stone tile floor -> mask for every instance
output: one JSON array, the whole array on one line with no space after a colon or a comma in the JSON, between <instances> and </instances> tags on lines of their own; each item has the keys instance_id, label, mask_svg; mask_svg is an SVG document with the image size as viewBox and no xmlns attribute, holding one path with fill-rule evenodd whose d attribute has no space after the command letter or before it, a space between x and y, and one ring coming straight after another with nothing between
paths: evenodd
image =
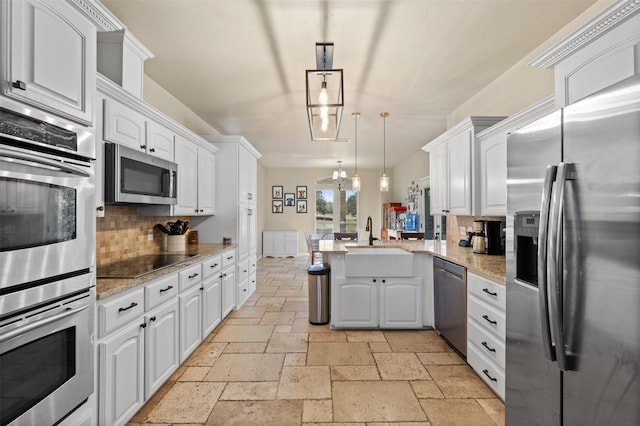
<instances>
[{"instance_id":1,"label":"stone tile floor","mask_svg":"<svg viewBox=\"0 0 640 426\"><path fill-rule=\"evenodd\" d=\"M313 326L308 321L306 256L293 259L260 259L257 271L257 290L242 308L229 315L139 412L132 419L130 425L294 425L309 424L376 425L504 425L504 406L463 360L433 331L330 330L329 326Z\"/></svg>"}]
</instances>

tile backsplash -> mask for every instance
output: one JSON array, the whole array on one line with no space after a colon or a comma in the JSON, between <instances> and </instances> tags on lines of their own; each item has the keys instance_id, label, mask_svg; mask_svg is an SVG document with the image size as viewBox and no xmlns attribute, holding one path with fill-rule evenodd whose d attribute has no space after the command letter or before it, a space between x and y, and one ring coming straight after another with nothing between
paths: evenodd
<instances>
[{"instance_id":1,"label":"tile backsplash","mask_svg":"<svg viewBox=\"0 0 640 426\"><path fill-rule=\"evenodd\" d=\"M165 240L165 234L155 228L156 223L166 225L167 222L174 222L178 220L187 221L191 224L191 216L178 216L174 217L160 216L137 216L137 207L125 205L106 205L105 210L105 216L96 220L97 239L96 244L97 266L141 255L156 253L162 251ZM148 236L150 229L154 238L150 241Z\"/></svg>"}]
</instances>

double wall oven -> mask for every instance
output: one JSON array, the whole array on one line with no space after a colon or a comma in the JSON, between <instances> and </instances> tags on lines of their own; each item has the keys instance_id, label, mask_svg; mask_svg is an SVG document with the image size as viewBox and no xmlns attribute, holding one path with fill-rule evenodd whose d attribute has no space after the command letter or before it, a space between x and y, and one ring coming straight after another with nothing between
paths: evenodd
<instances>
[{"instance_id":1,"label":"double wall oven","mask_svg":"<svg viewBox=\"0 0 640 426\"><path fill-rule=\"evenodd\" d=\"M94 177L95 139L91 129L79 126L6 99L0 99L0 425L26 425L55 424L67 416L93 393L93 341L95 298L95 256Z\"/></svg>"}]
</instances>

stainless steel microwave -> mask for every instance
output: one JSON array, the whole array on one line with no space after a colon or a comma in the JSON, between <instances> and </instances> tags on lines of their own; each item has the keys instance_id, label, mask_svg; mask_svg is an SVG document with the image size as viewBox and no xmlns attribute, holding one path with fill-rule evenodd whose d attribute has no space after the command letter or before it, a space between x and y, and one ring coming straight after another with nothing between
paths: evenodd
<instances>
[{"instance_id":1,"label":"stainless steel microwave","mask_svg":"<svg viewBox=\"0 0 640 426\"><path fill-rule=\"evenodd\" d=\"M151 204L159 204L168 205L177 203L177 164L119 144L105 143L105 203Z\"/></svg>"}]
</instances>

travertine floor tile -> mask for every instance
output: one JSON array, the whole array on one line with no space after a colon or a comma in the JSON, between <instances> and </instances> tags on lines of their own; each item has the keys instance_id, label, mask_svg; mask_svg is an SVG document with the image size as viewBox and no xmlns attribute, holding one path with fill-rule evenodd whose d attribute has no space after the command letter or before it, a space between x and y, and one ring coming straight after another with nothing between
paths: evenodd
<instances>
[{"instance_id":1,"label":"travertine floor tile","mask_svg":"<svg viewBox=\"0 0 640 426\"><path fill-rule=\"evenodd\" d=\"M307 352L307 333L274 333L271 338L265 352L272 353L284 353Z\"/></svg>"},{"instance_id":2,"label":"travertine floor tile","mask_svg":"<svg viewBox=\"0 0 640 426\"><path fill-rule=\"evenodd\" d=\"M292 326L290 325L276 325L274 329L274 333L291 333Z\"/></svg>"},{"instance_id":3,"label":"travertine floor tile","mask_svg":"<svg viewBox=\"0 0 640 426\"><path fill-rule=\"evenodd\" d=\"M209 416L225 385L221 383L191 382L178 382L172 388L162 399L159 403L148 415L146 421L157 423L185 423L189 422L200 423L204 423Z\"/></svg>"},{"instance_id":4,"label":"travertine floor tile","mask_svg":"<svg viewBox=\"0 0 640 426\"><path fill-rule=\"evenodd\" d=\"M297 312L295 319L292 326L292 331L295 332L321 333L325 333L330 331L330 324L322 325L314 325L309 323L308 312Z\"/></svg>"},{"instance_id":5,"label":"travertine floor tile","mask_svg":"<svg viewBox=\"0 0 640 426\"><path fill-rule=\"evenodd\" d=\"M505 408L503 402L496 398L491 399L477 399L477 401L480 405L494 422L499 426L503 426L505 423Z\"/></svg>"},{"instance_id":6,"label":"travertine floor tile","mask_svg":"<svg viewBox=\"0 0 640 426\"><path fill-rule=\"evenodd\" d=\"M369 346L372 352L392 352L391 348L387 342L369 342Z\"/></svg>"},{"instance_id":7,"label":"travertine floor tile","mask_svg":"<svg viewBox=\"0 0 640 426\"><path fill-rule=\"evenodd\" d=\"M417 357L414 353L376 353L373 354L381 376L382 380L430 380L431 378Z\"/></svg>"},{"instance_id":8,"label":"travertine floor tile","mask_svg":"<svg viewBox=\"0 0 640 426\"><path fill-rule=\"evenodd\" d=\"M451 352L449 346L433 331L415 330L417 331L385 331L384 334L390 346L394 352Z\"/></svg>"},{"instance_id":9,"label":"travertine floor tile","mask_svg":"<svg viewBox=\"0 0 640 426\"><path fill-rule=\"evenodd\" d=\"M303 400L276 400L274 401L218 401L205 426L236 426L259 425L298 426L302 423Z\"/></svg>"},{"instance_id":10,"label":"travertine floor tile","mask_svg":"<svg viewBox=\"0 0 640 426\"><path fill-rule=\"evenodd\" d=\"M306 365L306 363L307 353L289 353L285 355L285 359L284 364L286 366L302 366Z\"/></svg>"},{"instance_id":11,"label":"travertine floor tile","mask_svg":"<svg viewBox=\"0 0 640 426\"><path fill-rule=\"evenodd\" d=\"M349 343L335 342L327 342L325 343L309 343L307 361L307 365L374 365L374 360L370 350L368 344L364 342Z\"/></svg>"},{"instance_id":12,"label":"travertine floor tile","mask_svg":"<svg viewBox=\"0 0 640 426\"><path fill-rule=\"evenodd\" d=\"M236 343L228 343L224 350L224 353L264 353L267 343L268 342L238 342Z\"/></svg>"},{"instance_id":13,"label":"travertine floor tile","mask_svg":"<svg viewBox=\"0 0 640 426\"><path fill-rule=\"evenodd\" d=\"M293 325L295 317L295 312L266 312L263 316L260 322L261 325Z\"/></svg>"},{"instance_id":14,"label":"travertine floor tile","mask_svg":"<svg viewBox=\"0 0 640 426\"><path fill-rule=\"evenodd\" d=\"M333 420L332 405L331 400L305 400L303 406L303 422L307 423L310 422L330 422Z\"/></svg>"},{"instance_id":15,"label":"travertine floor tile","mask_svg":"<svg viewBox=\"0 0 640 426\"><path fill-rule=\"evenodd\" d=\"M346 342L346 332L342 331L333 331L329 332L309 333L309 342Z\"/></svg>"},{"instance_id":16,"label":"travertine floor tile","mask_svg":"<svg viewBox=\"0 0 640 426\"><path fill-rule=\"evenodd\" d=\"M222 354L209 373L204 380L209 381L277 381L279 380L284 358L284 354Z\"/></svg>"},{"instance_id":17,"label":"travertine floor tile","mask_svg":"<svg viewBox=\"0 0 640 426\"><path fill-rule=\"evenodd\" d=\"M278 386L278 382L236 382L228 383L219 399L222 400L271 400L275 399Z\"/></svg>"},{"instance_id":18,"label":"travertine floor tile","mask_svg":"<svg viewBox=\"0 0 640 426\"><path fill-rule=\"evenodd\" d=\"M465 364L465 362L457 353L453 352L436 352L432 353L418 353L416 354L420 360L424 365L446 365Z\"/></svg>"},{"instance_id":19,"label":"travertine floor tile","mask_svg":"<svg viewBox=\"0 0 640 426\"><path fill-rule=\"evenodd\" d=\"M376 380L380 380L380 376L376 367L377 366L331 366L331 379L334 381L353 381Z\"/></svg>"},{"instance_id":20,"label":"travertine floor tile","mask_svg":"<svg viewBox=\"0 0 640 426\"><path fill-rule=\"evenodd\" d=\"M178 381L187 382L202 381L209 371L211 367L187 367L183 374L179 377Z\"/></svg>"},{"instance_id":21,"label":"travertine floor tile","mask_svg":"<svg viewBox=\"0 0 640 426\"><path fill-rule=\"evenodd\" d=\"M282 311L304 312L308 312L308 302L306 301L286 301L282 307Z\"/></svg>"},{"instance_id":22,"label":"travertine floor tile","mask_svg":"<svg viewBox=\"0 0 640 426\"><path fill-rule=\"evenodd\" d=\"M244 306L239 309L240 310L232 311L229 315L230 318L260 318L266 311L266 307L254 307Z\"/></svg>"},{"instance_id":23,"label":"travertine floor tile","mask_svg":"<svg viewBox=\"0 0 640 426\"><path fill-rule=\"evenodd\" d=\"M331 384L329 368L325 366L287 366L283 368L277 395L277 399L325 399L331 397Z\"/></svg>"},{"instance_id":24,"label":"travertine floor tile","mask_svg":"<svg viewBox=\"0 0 640 426\"><path fill-rule=\"evenodd\" d=\"M347 340L350 342L386 342L386 339L382 331L370 330L364 330L360 331L347 331Z\"/></svg>"},{"instance_id":25,"label":"travertine floor tile","mask_svg":"<svg viewBox=\"0 0 640 426\"><path fill-rule=\"evenodd\" d=\"M222 353L227 345L226 343L203 343L195 350L183 364L185 366L212 366Z\"/></svg>"},{"instance_id":26,"label":"travertine floor tile","mask_svg":"<svg viewBox=\"0 0 640 426\"><path fill-rule=\"evenodd\" d=\"M410 382L413 389L419 399L436 398L444 398L444 396L434 381L430 380L428 381L412 381Z\"/></svg>"},{"instance_id":27,"label":"travertine floor tile","mask_svg":"<svg viewBox=\"0 0 640 426\"><path fill-rule=\"evenodd\" d=\"M227 321L225 325L257 325L261 322L261 318L230 318L225 321Z\"/></svg>"},{"instance_id":28,"label":"travertine floor tile","mask_svg":"<svg viewBox=\"0 0 640 426\"><path fill-rule=\"evenodd\" d=\"M333 383L333 390L332 395L334 415L334 420L340 422L380 422L427 421L426 417L408 382L404 381L369 381L357 382L339 381Z\"/></svg>"},{"instance_id":29,"label":"travertine floor tile","mask_svg":"<svg viewBox=\"0 0 640 426\"><path fill-rule=\"evenodd\" d=\"M420 402L432 425L437 426L442 425L491 426L495 425L494 421L490 418L479 404L473 399L421 399Z\"/></svg>"},{"instance_id":30,"label":"travertine floor tile","mask_svg":"<svg viewBox=\"0 0 640 426\"><path fill-rule=\"evenodd\" d=\"M285 302L285 297L272 297L262 296L256 301L255 305L256 307L269 306L282 306Z\"/></svg>"},{"instance_id":31,"label":"travertine floor tile","mask_svg":"<svg viewBox=\"0 0 640 426\"><path fill-rule=\"evenodd\" d=\"M463 365L431 366L426 367L433 380L436 382L446 398L495 398L495 395L477 375L473 371L467 364Z\"/></svg>"},{"instance_id":32,"label":"travertine floor tile","mask_svg":"<svg viewBox=\"0 0 640 426\"><path fill-rule=\"evenodd\" d=\"M226 326L220 330L214 340L216 342L267 342L271 336L273 330L273 326Z\"/></svg>"}]
</instances>

